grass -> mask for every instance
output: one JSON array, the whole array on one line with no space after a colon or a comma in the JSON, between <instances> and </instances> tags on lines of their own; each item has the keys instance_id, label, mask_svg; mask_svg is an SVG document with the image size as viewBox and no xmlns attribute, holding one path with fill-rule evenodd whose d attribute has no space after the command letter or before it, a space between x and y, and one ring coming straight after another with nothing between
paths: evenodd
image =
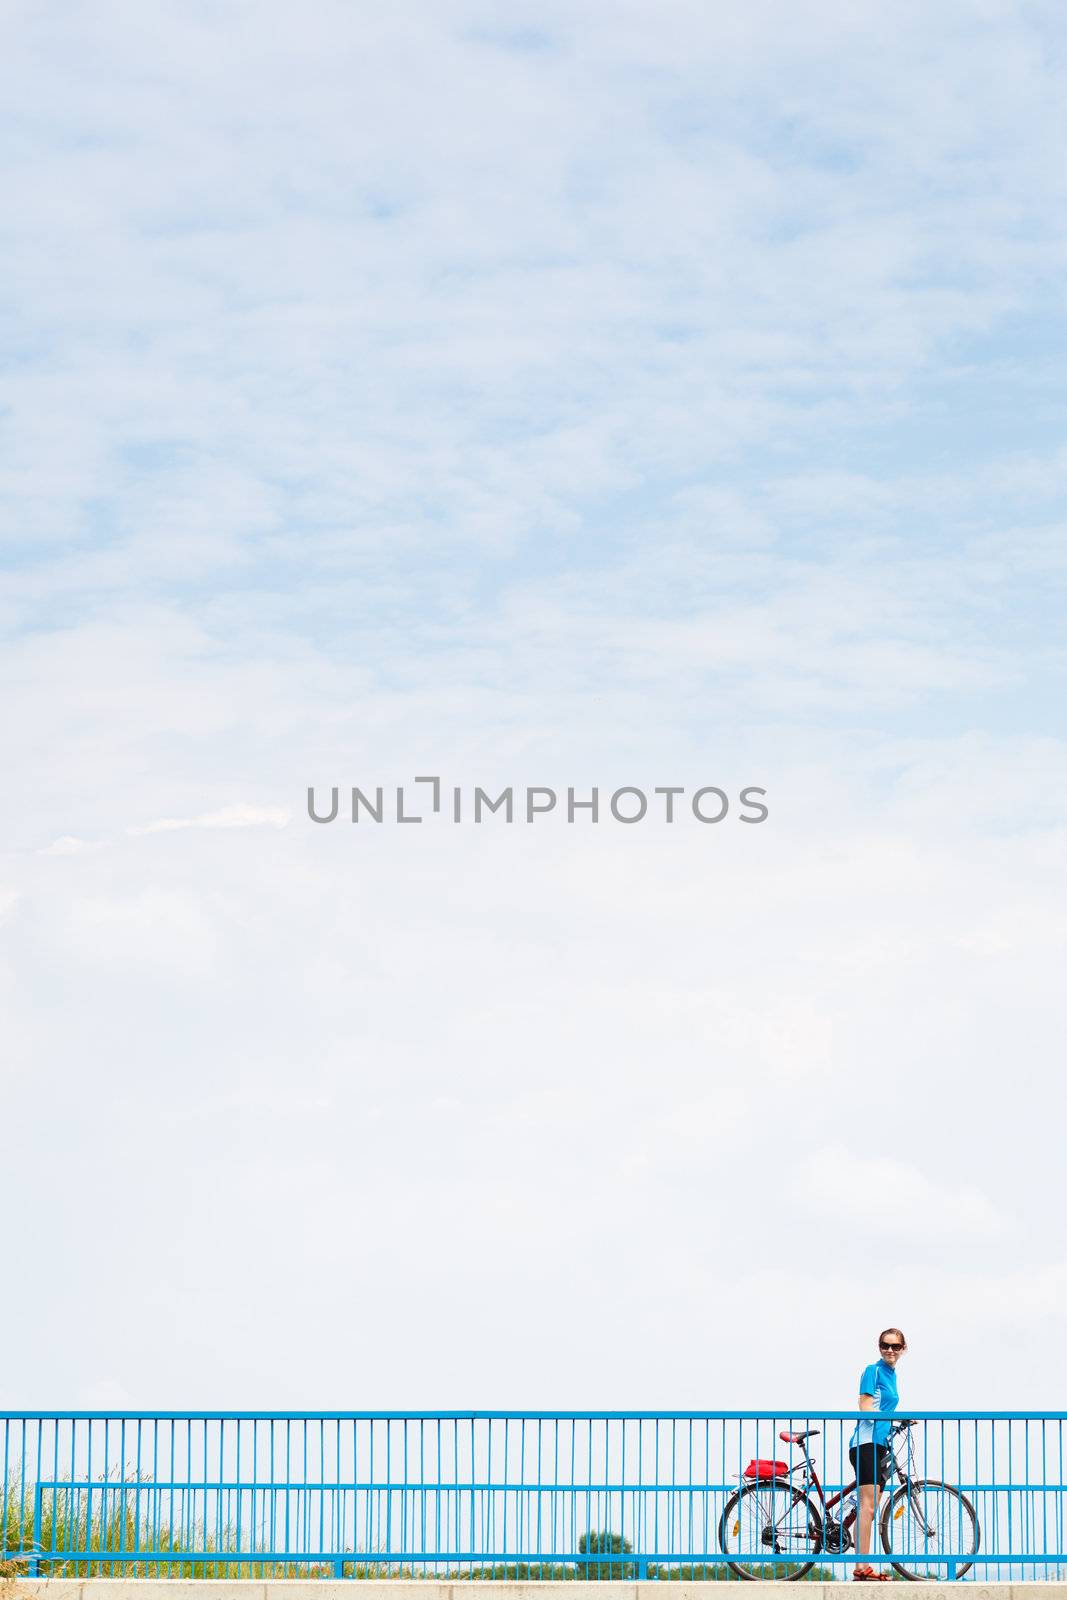
<instances>
[{"instance_id":1,"label":"grass","mask_svg":"<svg viewBox=\"0 0 1067 1600\"><path fill-rule=\"evenodd\" d=\"M43 1497L39 1543L40 1557L40 1575L59 1578L122 1577L126 1578L267 1579L414 1579L439 1577L443 1582L516 1581L634 1580L639 1574L628 1547L618 1534L585 1533L579 1542L579 1551L609 1558L589 1568L575 1563L507 1562L444 1567L379 1563L370 1552L344 1552L339 1573L335 1562L258 1561L243 1552L233 1525L210 1532L201 1524L175 1529L155 1521L139 1503L138 1485L102 1481L89 1516L86 1494L51 1491ZM28 1576L34 1537L33 1492L24 1495L17 1477L10 1477L0 1497L0 1580ZM733 1579L725 1563L648 1566L647 1577L666 1581L690 1582ZM827 1581L835 1574L815 1567L810 1575L812 1581ZM63 1551L89 1552L88 1558L65 1557Z\"/></svg>"},{"instance_id":2,"label":"grass","mask_svg":"<svg viewBox=\"0 0 1067 1600\"><path fill-rule=\"evenodd\" d=\"M242 1577L260 1579L414 1577L411 1569L377 1563L372 1558L350 1551L339 1574L334 1562L257 1561L244 1554L232 1524L211 1534L200 1524L177 1530L155 1521L139 1507L138 1486L102 1483L90 1516L84 1492L72 1496L60 1490L44 1495L38 1541L41 1575L59 1578L112 1577L221 1579ZM32 1493L24 1496L19 1481L9 1479L0 1500L0 1580L28 1575L35 1534ZM80 1559L64 1556L63 1551L89 1552ZM148 1549L151 1556L136 1553Z\"/></svg>"}]
</instances>

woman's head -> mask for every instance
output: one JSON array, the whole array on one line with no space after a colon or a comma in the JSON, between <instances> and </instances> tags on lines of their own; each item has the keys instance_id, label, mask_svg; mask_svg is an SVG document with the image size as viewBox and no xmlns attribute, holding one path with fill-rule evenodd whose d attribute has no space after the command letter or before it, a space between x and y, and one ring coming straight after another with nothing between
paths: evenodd
<instances>
[{"instance_id":1,"label":"woman's head","mask_svg":"<svg viewBox=\"0 0 1067 1600\"><path fill-rule=\"evenodd\" d=\"M880 1356L889 1366L895 1366L899 1358L907 1349L906 1339L902 1331L896 1327L889 1327L880 1333L878 1341Z\"/></svg>"}]
</instances>

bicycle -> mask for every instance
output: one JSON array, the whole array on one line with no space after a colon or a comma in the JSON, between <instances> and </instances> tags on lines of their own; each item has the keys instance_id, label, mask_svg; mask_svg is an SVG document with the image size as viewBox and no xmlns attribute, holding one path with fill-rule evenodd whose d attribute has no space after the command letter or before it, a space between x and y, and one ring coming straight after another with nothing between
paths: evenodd
<instances>
[{"instance_id":1,"label":"bicycle","mask_svg":"<svg viewBox=\"0 0 1067 1600\"><path fill-rule=\"evenodd\" d=\"M786 1462L753 1460L742 1476L747 1480L727 1501L719 1525L719 1541L731 1570L743 1579L796 1581L810 1572L819 1553L844 1554L854 1547L853 1532L858 1510L855 1479L828 1499L820 1482L806 1441L821 1430L780 1431L779 1439L802 1448L805 1460L790 1468ZM880 1517L881 1544L886 1555L903 1557L890 1563L902 1577L919 1582L960 1578L969 1570L980 1543L980 1529L974 1506L958 1488L938 1480L910 1478L907 1455L903 1465L898 1454L898 1441L905 1440L914 1422L904 1419L891 1426L888 1483L896 1479L896 1486L883 1499ZM800 1487L790 1480L796 1472L804 1473ZM796 1564L782 1559L796 1553Z\"/></svg>"}]
</instances>

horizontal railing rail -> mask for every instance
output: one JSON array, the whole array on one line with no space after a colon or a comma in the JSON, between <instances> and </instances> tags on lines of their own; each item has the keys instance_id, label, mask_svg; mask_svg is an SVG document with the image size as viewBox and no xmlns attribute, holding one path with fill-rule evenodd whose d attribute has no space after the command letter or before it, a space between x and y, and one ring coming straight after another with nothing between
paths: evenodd
<instances>
[{"instance_id":1,"label":"horizontal railing rail","mask_svg":"<svg viewBox=\"0 0 1067 1600\"><path fill-rule=\"evenodd\" d=\"M870 1428L872 1414L847 1411L624 1412L128 1411L51 1410L0 1415L0 1565L32 1576L193 1576L635 1578L849 1577L860 1559L904 1575L969 1580L1063 1579L1067 1572L1067 1412L910 1412L911 1427L898 1429L869 1555L857 1552L854 1499L849 1449L854 1430ZM818 1429L805 1445L778 1437Z\"/></svg>"}]
</instances>

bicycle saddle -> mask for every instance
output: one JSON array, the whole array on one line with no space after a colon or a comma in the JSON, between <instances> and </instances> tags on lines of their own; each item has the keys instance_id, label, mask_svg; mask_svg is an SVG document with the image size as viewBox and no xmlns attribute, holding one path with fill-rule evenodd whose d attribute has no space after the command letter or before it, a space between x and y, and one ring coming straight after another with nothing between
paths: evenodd
<instances>
[{"instance_id":1,"label":"bicycle saddle","mask_svg":"<svg viewBox=\"0 0 1067 1600\"><path fill-rule=\"evenodd\" d=\"M801 1443L809 1437L816 1436L822 1431L818 1429L809 1429L805 1431L799 1431L793 1432L784 1430L779 1433L779 1437L783 1442L794 1443Z\"/></svg>"}]
</instances>

